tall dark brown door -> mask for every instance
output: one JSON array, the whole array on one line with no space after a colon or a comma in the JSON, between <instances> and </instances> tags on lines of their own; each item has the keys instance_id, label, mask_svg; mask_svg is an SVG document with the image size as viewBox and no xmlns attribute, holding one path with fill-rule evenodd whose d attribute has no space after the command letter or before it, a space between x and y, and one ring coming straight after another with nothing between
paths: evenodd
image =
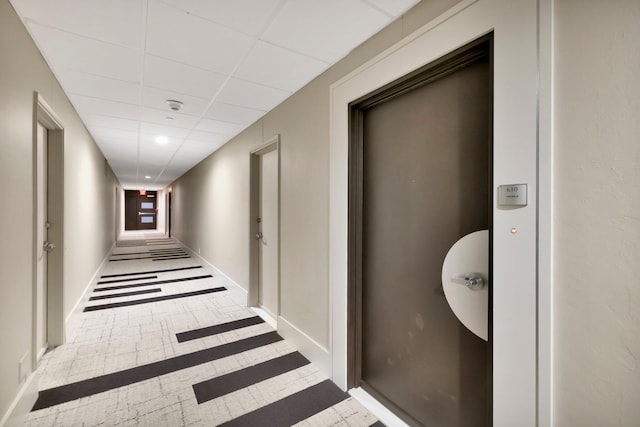
<instances>
[{"instance_id":1,"label":"tall dark brown door","mask_svg":"<svg viewBox=\"0 0 640 427\"><path fill-rule=\"evenodd\" d=\"M350 202L350 305L354 327L351 333L352 370L350 380L354 386L361 386L382 401L412 425L439 426L490 426L490 345L465 328L449 307L442 289L441 270L446 253L458 239L476 230L490 229L490 204L492 93L491 40L487 38L467 47L351 105L352 123Z\"/></svg>"},{"instance_id":2,"label":"tall dark brown door","mask_svg":"<svg viewBox=\"0 0 640 427\"><path fill-rule=\"evenodd\" d=\"M157 192L151 191L142 192L133 190L125 190L125 230L139 230L156 229L157 205Z\"/></svg>"}]
</instances>

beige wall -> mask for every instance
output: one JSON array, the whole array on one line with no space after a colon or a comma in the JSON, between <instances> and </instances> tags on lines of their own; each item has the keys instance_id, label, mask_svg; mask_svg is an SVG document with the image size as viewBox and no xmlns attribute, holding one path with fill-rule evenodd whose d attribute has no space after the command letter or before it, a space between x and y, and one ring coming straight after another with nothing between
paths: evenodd
<instances>
[{"instance_id":1,"label":"beige wall","mask_svg":"<svg viewBox=\"0 0 640 427\"><path fill-rule=\"evenodd\" d=\"M555 417L557 426L640 426L640 265L640 4L637 0L601 1L555 0L555 89L556 93L555 116L555 278Z\"/></svg>"},{"instance_id":2,"label":"beige wall","mask_svg":"<svg viewBox=\"0 0 640 427\"><path fill-rule=\"evenodd\" d=\"M249 285L249 153L275 134L281 134L281 316L322 346L327 348L329 339L328 237L329 233L329 86L354 69L454 5L458 0L439 0L420 3L407 14L393 23L231 141L173 184L173 204L172 231L176 237L196 251L200 248L200 254L247 290Z\"/></svg>"},{"instance_id":3,"label":"beige wall","mask_svg":"<svg viewBox=\"0 0 640 427\"><path fill-rule=\"evenodd\" d=\"M53 109L65 127L65 235L64 250L65 262L64 317L68 315L81 296L89 281L113 243L115 218L115 187L118 183L109 167L105 168L104 159L69 102L17 16L7 0L0 0L0 92L2 99L0 106L0 181L4 184L2 209L0 213L0 350L0 420L22 387L18 382L18 361L31 347L32 321L32 302L33 170L32 142L33 92L37 91Z\"/></svg>"}]
</instances>

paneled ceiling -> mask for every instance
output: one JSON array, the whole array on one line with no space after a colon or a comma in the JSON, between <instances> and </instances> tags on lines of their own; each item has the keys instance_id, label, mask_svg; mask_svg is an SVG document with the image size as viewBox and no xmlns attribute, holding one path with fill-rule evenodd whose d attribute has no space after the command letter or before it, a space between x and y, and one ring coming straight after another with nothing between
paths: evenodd
<instances>
[{"instance_id":1,"label":"paneled ceiling","mask_svg":"<svg viewBox=\"0 0 640 427\"><path fill-rule=\"evenodd\" d=\"M18 14L90 132L125 188L154 190L165 187L306 84L420 0L10 0ZM177 100L184 103L179 111L172 111L166 100Z\"/></svg>"}]
</instances>

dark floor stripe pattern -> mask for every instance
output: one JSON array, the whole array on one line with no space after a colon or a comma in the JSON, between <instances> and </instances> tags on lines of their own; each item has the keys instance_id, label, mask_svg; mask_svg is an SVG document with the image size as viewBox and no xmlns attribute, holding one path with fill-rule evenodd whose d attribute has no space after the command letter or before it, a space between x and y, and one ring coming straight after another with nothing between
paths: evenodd
<instances>
[{"instance_id":1,"label":"dark floor stripe pattern","mask_svg":"<svg viewBox=\"0 0 640 427\"><path fill-rule=\"evenodd\" d=\"M214 335L262 323L264 323L264 320L258 316L251 317L225 323L183 332L176 334L177 341L180 343L192 340Z\"/></svg>"},{"instance_id":2,"label":"dark floor stripe pattern","mask_svg":"<svg viewBox=\"0 0 640 427\"><path fill-rule=\"evenodd\" d=\"M98 281L97 283L98 285L103 284L108 284L125 282L139 280L144 280L158 278L158 276L156 275L153 275L149 276L145 276L132 278L118 279L112 280Z\"/></svg>"},{"instance_id":3,"label":"dark floor stripe pattern","mask_svg":"<svg viewBox=\"0 0 640 427\"><path fill-rule=\"evenodd\" d=\"M116 372L40 391L32 411L43 409L193 367L281 341L281 336L273 331L216 346ZM328 379L272 403L237 417L221 425L236 427L278 427L296 424L350 397ZM295 351L222 375L192 385L194 396L199 405L207 402L303 367L311 363L301 353ZM175 334L178 344L264 323L258 315L209 326ZM170 295L132 300L115 303L85 306L85 312L164 301L172 299L203 295L227 290L223 286ZM149 251L113 254L111 261L150 259L157 261L192 258L183 251L184 257L174 248ZM112 280L101 280L97 284L102 285L158 278L157 273L171 272L195 269L203 266L189 266L158 270L104 275L100 278L120 278ZM211 274L205 275L110 286L98 286L93 292L113 291L130 288L212 278ZM160 292L160 287L119 293L100 294L90 297L88 301L134 296ZM112 259L114 256L148 254L149 257ZM144 240L131 246L152 245ZM370 427L385 427L379 420Z\"/></svg>"},{"instance_id":4,"label":"dark floor stripe pattern","mask_svg":"<svg viewBox=\"0 0 640 427\"><path fill-rule=\"evenodd\" d=\"M206 402L257 383L277 376L301 367L311 363L297 351L289 354L279 357L227 374L208 380L193 385L194 393L199 404Z\"/></svg>"},{"instance_id":5,"label":"dark floor stripe pattern","mask_svg":"<svg viewBox=\"0 0 640 427\"><path fill-rule=\"evenodd\" d=\"M113 373L100 376L77 382L41 391L32 410L38 410L128 385L198 365L277 342L283 340L275 331L263 334L214 347L178 356L152 363Z\"/></svg>"},{"instance_id":6,"label":"dark floor stripe pattern","mask_svg":"<svg viewBox=\"0 0 640 427\"><path fill-rule=\"evenodd\" d=\"M256 410L243 415L220 425L227 427L252 427L256 426L265 427L273 427L290 426L300 422L350 397L329 380L326 380L322 382Z\"/></svg>"},{"instance_id":7,"label":"dark floor stripe pattern","mask_svg":"<svg viewBox=\"0 0 640 427\"><path fill-rule=\"evenodd\" d=\"M135 287L139 287L157 285L174 283L188 281L210 278L213 276L209 274L207 275L194 276L188 277L171 279L154 281L150 282L144 282L128 284L124 285L104 286L96 287L93 292L100 292L133 288Z\"/></svg>"},{"instance_id":8,"label":"dark floor stripe pattern","mask_svg":"<svg viewBox=\"0 0 640 427\"><path fill-rule=\"evenodd\" d=\"M124 277L138 275L153 274L157 273L170 272L180 271L193 269L204 268L199 265L197 266L192 266L176 268L149 271L139 272L125 273L105 275L99 277L103 278Z\"/></svg>"},{"instance_id":9,"label":"dark floor stripe pattern","mask_svg":"<svg viewBox=\"0 0 640 427\"><path fill-rule=\"evenodd\" d=\"M226 287L219 287L215 288L212 288L176 294L142 299L99 305L86 306L83 311L85 312L109 309L150 303L169 300L182 298L203 295L211 293L225 291Z\"/></svg>"},{"instance_id":10,"label":"dark floor stripe pattern","mask_svg":"<svg viewBox=\"0 0 640 427\"><path fill-rule=\"evenodd\" d=\"M161 292L161 288L153 288L151 289L142 290L136 291L126 292L114 294L110 294L94 296L89 298L89 301L92 301L106 299L124 297L129 296L133 296L145 294Z\"/></svg>"}]
</instances>

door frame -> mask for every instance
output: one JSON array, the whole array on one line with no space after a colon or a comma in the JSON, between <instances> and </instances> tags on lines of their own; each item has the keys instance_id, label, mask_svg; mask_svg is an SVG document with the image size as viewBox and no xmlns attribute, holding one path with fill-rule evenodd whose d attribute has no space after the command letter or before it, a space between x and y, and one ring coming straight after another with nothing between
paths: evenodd
<instances>
[{"instance_id":1,"label":"door frame","mask_svg":"<svg viewBox=\"0 0 640 427\"><path fill-rule=\"evenodd\" d=\"M332 362L332 379L343 389L347 389L348 271L348 104L490 32L494 32L494 128L493 284L493 414L495 426L520 425L527 427L550 420L552 413L552 278L550 273L552 234L551 212L553 207L551 185L552 147L551 129L552 97L552 8L549 0L522 0L505 7L502 0L463 0L449 10L334 83L330 89L330 241L329 245L330 305L330 351ZM498 208L495 203L498 184L528 183L528 207L510 210Z\"/></svg>"},{"instance_id":2,"label":"door frame","mask_svg":"<svg viewBox=\"0 0 640 427\"><path fill-rule=\"evenodd\" d=\"M52 225L48 232L48 239L56 244L56 249L48 253L47 274L47 339L49 347L61 345L65 343L65 330L63 305L64 275L64 147L65 130L62 122L38 92L34 92L33 103L33 224L34 235L33 237L32 312L32 366L35 371L37 364L38 342L36 342L37 314L36 310L37 286L36 266L38 249L37 234L37 213L40 203L38 199L37 160L37 131L38 123L42 124L47 130L47 142L48 154L47 161L48 203L48 220Z\"/></svg>"},{"instance_id":3,"label":"door frame","mask_svg":"<svg viewBox=\"0 0 640 427\"><path fill-rule=\"evenodd\" d=\"M363 387L367 392L396 410L398 416L408 422L416 422L408 413L361 382L362 366L363 299L363 250L364 228L363 224L364 206L364 132L363 128L365 111L371 108L446 77L483 59L488 58L491 83L488 104L493 105L493 33L491 32L420 68L354 101L349 104L349 156L348 256L347 347L347 389ZM493 194L489 191L488 211L489 251L489 301L488 314L487 371L488 385L487 389L488 425L492 425L491 419L492 389L492 294L491 278L493 225L492 218ZM493 150L493 133L491 128L487 162L489 172L488 189L493 188L492 176ZM489 120L493 123L493 111Z\"/></svg>"},{"instance_id":4,"label":"door frame","mask_svg":"<svg viewBox=\"0 0 640 427\"><path fill-rule=\"evenodd\" d=\"M248 307L258 307L259 303L260 287L260 242L254 237L259 230L259 226L255 219L258 218L260 210L260 157L275 150L277 153L277 161L278 165L277 170L278 177L277 194L278 199L277 206L278 210L277 221L278 226L277 263L278 313L273 313L279 318L281 303L280 288L280 278L281 270L280 266L281 252L281 179L280 135L277 134L267 140L258 148L250 153L250 171L249 240L250 253L249 262L250 267L249 288L247 303ZM276 317L275 322L279 321Z\"/></svg>"}]
</instances>

